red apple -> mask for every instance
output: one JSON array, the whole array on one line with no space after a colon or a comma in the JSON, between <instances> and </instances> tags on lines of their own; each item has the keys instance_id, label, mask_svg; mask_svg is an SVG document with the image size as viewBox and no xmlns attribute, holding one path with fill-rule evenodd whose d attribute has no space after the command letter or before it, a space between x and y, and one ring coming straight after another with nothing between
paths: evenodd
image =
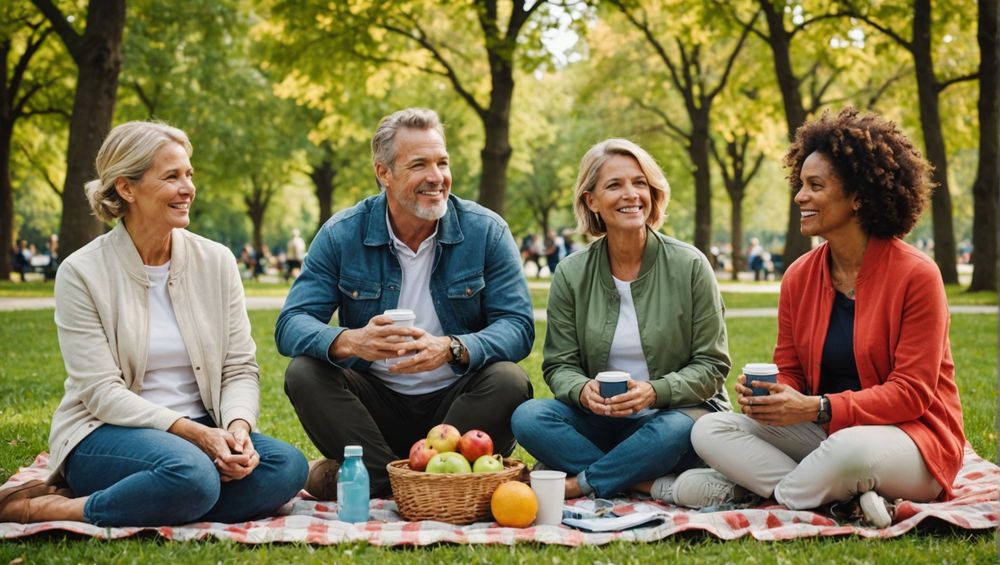
<instances>
[{"instance_id":1,"label":"red apple","mask_svg":"<svg viewBox=\"0 0 1000 565\"><path fill-rule=\"evenodd\" d=\"M426 439L421 439L412 446L409 453L409 468L415 471L424 471L430 459L439 452L431 448L427 447L427 443Z\"/></svg>"},{"instance_id":2,"label":"red apple","mask_svg":"<svg viewBox=\"0 0 1000 565\"><path fill-rule=\"evenodd\" d=\"M488 434L480 430L475 429L467 432L461 436L458 446L459 451L471 464L484 455L492 455L493 451L493 442Z\"/></svg>"},{"instance_id":3,"label":"red apple","mask_svg":"<svg viewBox=\"0 0 1000 565\"><path fill-rule=\"evenodd\" d=\"M458 446L461 436L459 430L453 426L446 424L440 424L435 426L429 431L426 439L428 447L434 449L439 453L454 452Z\"/></svg>"}]
</instances>

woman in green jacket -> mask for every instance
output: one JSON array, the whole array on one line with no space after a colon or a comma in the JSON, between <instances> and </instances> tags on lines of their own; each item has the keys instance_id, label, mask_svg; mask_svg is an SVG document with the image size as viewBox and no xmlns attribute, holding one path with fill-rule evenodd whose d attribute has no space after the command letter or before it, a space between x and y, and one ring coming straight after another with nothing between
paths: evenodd
<instances>
[{"instance_id":1,"label":"woman in green jacket","mask_svg":"<svg viewBox=\"0 0 1000 565\"><path fill-rule=\"evenodd\" d=\"M535 399L521 405L511 419L516 439L545 466L567 472L566 497L594 494L604 497L629 489L647 492L670 503L673 475L698 462L689 438L695 419L708 412L731 410L724 384L730 367L723 307L711 266L696 248L658 233L669 198L669 185L654 159L638 145L623 139L609 139L592 147L583 159L574 194L578 231L601 237L582 251L563 259L553 277L548 306L548 325L544 350L543 375L556 399ZM627 391L605 399L594 376L609 369L630 373Z\"/></svg>"}]
</instances>

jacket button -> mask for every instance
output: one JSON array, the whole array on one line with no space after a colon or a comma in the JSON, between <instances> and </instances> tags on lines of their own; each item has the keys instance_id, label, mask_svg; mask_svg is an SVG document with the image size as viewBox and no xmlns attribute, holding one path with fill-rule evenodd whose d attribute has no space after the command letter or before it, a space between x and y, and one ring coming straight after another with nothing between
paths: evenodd
<instances>
[{"instance_id":1,"label":"jacket button","mask_svg":"<svg viewBox=\"0 0 1000 565\"><path fill-rule=\"evenodd\" d=\"M471 288L467 288L465 292L466 296L471 296L472 294L472 290Z\"/></svg>"},{"instance_id":2,"label":"jacket button","mask_svg":"<svg viewBox=\"0 0 1000 565\"><path fill-rule=\"evenodd\" d=\"M200 371L201 370L200 366L196 367L195 368L196 371Z\"/></svg>"},{"instance_id":3,"label":"jacket button","mask_svg":"<svg viewBox=\"0 0 1000 565\"><path fill-rule=\"evenodd\" d=\"M359 297L358 296L358 292L357 291L353 291L352 293L352 297L355 298Z\"/></svg>"}]
</instances>

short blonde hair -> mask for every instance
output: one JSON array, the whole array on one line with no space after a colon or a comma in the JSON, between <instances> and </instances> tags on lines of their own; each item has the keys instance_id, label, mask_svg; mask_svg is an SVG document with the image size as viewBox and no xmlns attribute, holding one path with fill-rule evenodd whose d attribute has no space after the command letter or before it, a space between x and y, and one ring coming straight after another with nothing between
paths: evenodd
<instances>
[{"instance_id":1,"label":"short blonde hair","mask_svg":"<svg viewBox=\"0 0 1000 565\"><path fill-rule=\"evenodd\" d=\"M105 223L123 217L127 204L118 193L115 185L117 178L123 178L133 181L138 181L152 164L156 153L164 145L171 142L181 145L190 158L193 151L192 146L186 134L181 130L162 123L143 121L132 121L117 126L108 134L99 151L95 163L98 178L85 184L85 193L94 215Z\"/></svg>"},{"instance_id":2,"label":"short blonde hair","mask_svg":"<svg viewBox=\"0 0 1000 565\"><path fill-rule=\"evenodd\" d=\"M646 223L655 230L662 225L666 208L670 197L670 187L661 169L651 155L634 142L620 138L610 138L591 147L582 159L576 184L574 209L577 221L576 232L593 236L599 236L606 233L606 225L586 204L585 193L591 193L595 190L600 171L604 164L615 156L624 156L636 159L650 187L652 209Z\"/></svg>"}]
</instances>

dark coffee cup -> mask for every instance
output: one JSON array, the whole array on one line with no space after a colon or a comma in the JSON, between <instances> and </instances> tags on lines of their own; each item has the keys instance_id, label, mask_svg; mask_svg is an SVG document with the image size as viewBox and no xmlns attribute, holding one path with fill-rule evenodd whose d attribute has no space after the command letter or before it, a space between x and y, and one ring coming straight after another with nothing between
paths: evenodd
<instances>
[{"instance_id":1,"label":"dark coffee cup","mask_svg":"<svg viewBox=\"0 0 1000 565\"><path fill-rule=\"evenodd\" d=\"M777 383L778 370L777 365L770 363L751 363L743 366L743 373L746 378L745 382L746 386L750 387L753 381L773 383ZM753 396L764 396L769 395L769 389L762 387L752 387L753 392Z\"/></svg>"},{"instance_id":2,"label":"dark coffee cup","mask_svg":"<svg viewBox=\"0 0 1000 565\"><path fill-rule=\"evenodd\" d=\"M596 379L599 384L601 397L608 398L628 392L628 382L631 378L629 373L621 371L605 371L597 374Z\"/></svg>"}]
</instances>

